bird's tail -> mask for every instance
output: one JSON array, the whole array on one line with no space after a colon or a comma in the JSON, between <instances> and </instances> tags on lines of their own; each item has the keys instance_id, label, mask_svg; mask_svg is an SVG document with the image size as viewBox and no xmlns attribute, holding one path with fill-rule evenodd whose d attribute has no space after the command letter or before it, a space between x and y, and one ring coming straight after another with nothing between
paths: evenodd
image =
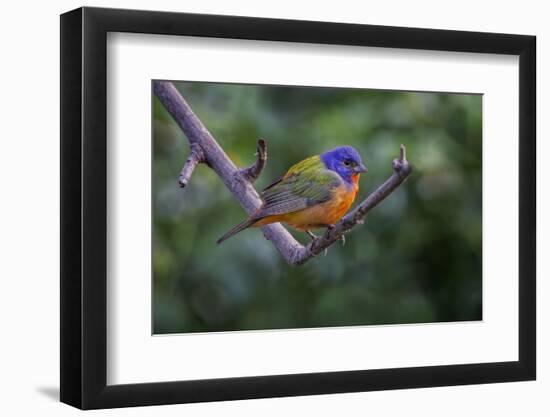
<instances>
[{"instance_id":1,"label":"bird's tail","mask_svg":"<svg viewBox=\"0 0 550 417\"><path fill-rule=\"evenodd\" d=\"M259 220L256 218L249 218L240 223L231 229L220 238L217 240L217 244L219 244L238 233L247 228L251 226Z\"/></svg>"}]
</instances>

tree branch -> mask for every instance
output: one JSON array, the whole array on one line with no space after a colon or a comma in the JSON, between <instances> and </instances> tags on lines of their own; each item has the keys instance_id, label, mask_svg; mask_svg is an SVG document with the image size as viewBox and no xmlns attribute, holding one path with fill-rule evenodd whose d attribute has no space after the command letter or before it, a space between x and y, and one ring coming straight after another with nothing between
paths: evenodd
<instances>
[{"instance_id":1,"label":"tree branch","mask_svg":"<svg viewBox=\"0 0 550 417\"><path fill-rule=\"evenodd\" d=\"M204 155L204 160L217 174L248 214L252 214L262 205L262 201L251 183L242 177L240 172L198 118L171 82L161 81L154 81L153 87L154 93L186 135L191 145L196 144L200 147ZM271 241L276 248L288 262L295 252L303 248L281 224L274 224L266 226L262 226L262 230L266 238Z\"/></svg>"},{"instance_id":2,"label":"tree branch","mask_svg":"<svg viewBox=\"0 0 550 417\"><path fill-rule=\"evenodd\" d=\"M265 140L260 139L258 143L255 163L247 168L239 170L229 158L189 106L172 83L165 81L153 81L154 93L174 119L188 138L191 148L191 153L181 172L179 182L182 187L188 183L195 167L200 163L205 163L215 171L230 191L249 215L256 211L263 203L261 199L251 183L258 178L267 160L267 146ZM366 215L401 184L412 173L412 167L406 159L405 147L401 145L399 158L392 162L393 173L390 178L345 216L333 227L329 228L323 236L316 238L306 246L302 245L279 223L261 227L264 235L271 242L290 265L301 265L326 249L363 220Z\"/></svg>"},{"instance_id":3,"label":"tree branch","mask_svg":"<svg viewBox=\"0 0 550 417\"><path fill-rule=\"evenodd\" d=\"M264 139L260 138L258 141L257 145L256 160L254 164L247 168L239 170L241 174L247 181L254 182L260 175L267 162L267 145Z\"/></svg>"},{"instance_id":4,"label":"tree branch","mask_svg":"<svg viewBox=\"0 0 550 417\"><path fill-rule=\"evenodd\" d=\"M200 163L205 161L204 155L202 151L202 148L195 143L190 145L191 149L191 152L182 169L180 173L179 180L179 184L182 189L187 185L194 170L196 166Z\"/></svg>"}]
</instances>

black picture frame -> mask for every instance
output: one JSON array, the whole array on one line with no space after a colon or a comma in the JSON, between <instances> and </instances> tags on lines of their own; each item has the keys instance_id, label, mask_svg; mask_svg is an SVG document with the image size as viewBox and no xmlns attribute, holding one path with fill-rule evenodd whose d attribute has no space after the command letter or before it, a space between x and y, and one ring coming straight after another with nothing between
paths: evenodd
<instances>
[{"instance_id":1,"label":"black picture frame","mask_svg":"<svg viewBox=\"0 0 550 417\"><path fill-rule=\"evenodd\" d=\"M61 362L61 401L79 408L87 409L288 396L534 380L536 376L536 253L536 115L536 38L533 36L271 19L96 8L84 7L61 15ZM118 385L106 385L107 367L107 283L107 184L106 41L108 32L120 32L276 41L517 55L519 59L519 361L487 363L265 376Z\"/></svg>"}]
</instances>

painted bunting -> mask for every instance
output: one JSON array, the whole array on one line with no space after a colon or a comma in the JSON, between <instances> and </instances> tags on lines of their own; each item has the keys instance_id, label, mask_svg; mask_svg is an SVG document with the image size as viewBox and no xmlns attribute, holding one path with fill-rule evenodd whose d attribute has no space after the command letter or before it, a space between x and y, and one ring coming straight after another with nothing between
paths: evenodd
<instances>
[{"instance_id":1,"label":"painted bunting","mask_svg":"<svg viewBox=\"0 0 550 417\"><path fill-rule=\"evenodd\" d=\"M347 211L353 202L358 191L358 184L360 173L366 173L367 169L363 163L357 150L350 146L341 146L318 155L312 156L292 166L285 175L265 188L260 195L264 204L247 219L230 230L217 241L218 244L232 236L249 227L257 227L282 221L297 230L307 232L311 237L315 237L311 229L333 226Z\"/></svg>"}]
</instances>

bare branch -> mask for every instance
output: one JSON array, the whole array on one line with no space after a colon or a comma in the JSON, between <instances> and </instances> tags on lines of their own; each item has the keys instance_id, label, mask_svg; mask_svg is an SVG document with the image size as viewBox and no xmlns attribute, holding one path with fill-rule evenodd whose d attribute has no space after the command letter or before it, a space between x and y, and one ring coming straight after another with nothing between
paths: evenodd
<instances>
[{"instance_id":1,"label":"bare branch","mask_svg":"<svg viewBox=\"0 0 550 417\"><path fill-rule=\"evenodd\" d=\"M256 160L254 164L249 167L240 170L241 175L248 181L253 182L258 179L261 173L267 162L267 144L264 139L260 138L257 143Z\"/></svg>"},{"instance_id":2,"label":"bare branch","mask_svg":"<svg viewBox=\"0 0 550 417\"><path fill-rule=\"evenodd\" d=\"M184 165L180 173L179 178L179 184L182 189L187 185L194 170L197 165L205 160L202 148L195 143L190 145L191 149L191 152Z\"/></svg>"},{"instance_id":3,"label":"bare branch","mask_svg":"<svg viewBox=\"0 0 550 417\"><path fill-rule=\"evenodd\" d=\"M153 81L153 88L154 93L186 135L191 145L196 144L202 149L205 161L217 174L248 214L252 214L262 205L262 201L253 186L239 175L239 171L195 114L171 82L163 81ZM303 247L280 223L261 227L264 235L276 248L288 262L295 252L299 252Z\"/></svg>"},{"instance_id":4,"label":"bare branch","mask_svg":"<svg viewBox=\"0 0 550 417\"><path fill-rule=\"evenodd\" d=\"M180 184L187 184L196 165L201 162L207 163L217 174L249 215L262 206L262 201L251 183L259 176L267 160L267 148L264 139L258 140L257 159L253 166L240 170L236 167L179 93L172 83L164 81L155 81L153 88L155 94L175 120L187 137L191 146L191 153L180 175ZM400 185L412 173L412 167L406 158L406 148L401 144L399 158L392 161L393 175L386 181L322 236L315 239L306 246L300 245L280 223L261 227L264 235L271 242L290 265L302 265L337 241L358 224L362 223L365 216Z\"/></svg>"}]
</instances>

